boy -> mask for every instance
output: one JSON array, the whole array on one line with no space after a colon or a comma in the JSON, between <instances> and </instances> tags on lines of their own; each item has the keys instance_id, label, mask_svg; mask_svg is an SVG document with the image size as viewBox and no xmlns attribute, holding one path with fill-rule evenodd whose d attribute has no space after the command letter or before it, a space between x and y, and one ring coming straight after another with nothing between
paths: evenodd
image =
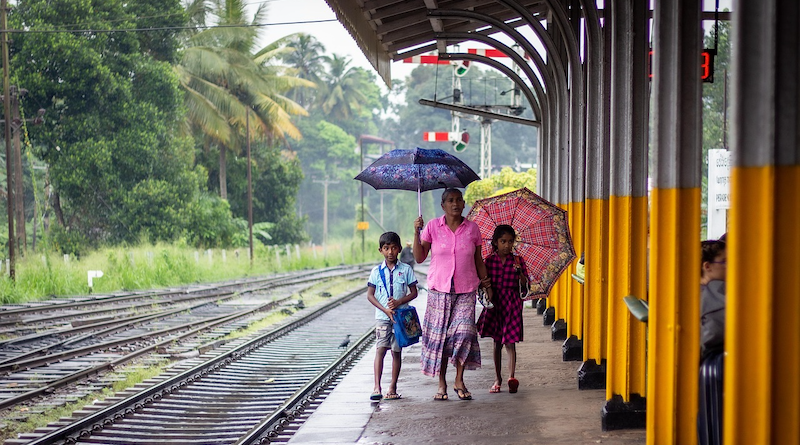
<instances>
[{"instance_id":1,"label":"boy","mask_svg":"<svg viewBox=\"0 0 800 445\"><path fill-rule=\"evenodd\" d=\"M391 400L399 399L401 395L397 394L397 383L401 367L401 350L393 332L394 309L401 307L417 297L417 282L412 268L406 264L398 261L398 255L401 249L401 241L399 235L393 232L386 232L379 237L379 250L386 260L372 269L368 282L367 298L376 308L376 351L374 365L374 373L375 385L370 400L380 400L384 398ZM383 362L387 349L392 349L392 377L388 392L383 396L381 386L381 376L383 369Z\"/></svg>"}]
</instances>

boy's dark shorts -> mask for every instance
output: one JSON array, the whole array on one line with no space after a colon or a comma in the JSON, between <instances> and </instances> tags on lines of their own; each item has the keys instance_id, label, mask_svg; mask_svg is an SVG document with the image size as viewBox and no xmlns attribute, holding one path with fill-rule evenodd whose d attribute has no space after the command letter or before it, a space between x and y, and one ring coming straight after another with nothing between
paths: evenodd
<instances>
[{"instance_id":1,"label":"boy's dark shorts","mask_svg":"<svg viewBox=\"0 0 800 445\"><path fill-rule=\"evenodd\" d=\"M392 322L389 320L376 320L376 327L375 331L376 335L376 348L383 348L390 349L394 352L401 352L401 348L398 343L395 337Z\"/></svg>"}]
</instances>

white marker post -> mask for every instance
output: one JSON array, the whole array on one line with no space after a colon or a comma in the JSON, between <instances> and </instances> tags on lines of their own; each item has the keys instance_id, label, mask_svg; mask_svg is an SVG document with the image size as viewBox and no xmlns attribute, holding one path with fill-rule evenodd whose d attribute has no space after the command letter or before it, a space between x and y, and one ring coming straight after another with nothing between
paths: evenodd
<instances>
[{"instance_id":1,"label":"white marker post","mask_svg":"<svg viewBox=\"0 0 800 445\"><path fill-rule=\"evenodd\" d=\"M88 285L90 292L90 294L93 288L93 279L95 278L99 278L103 276L103 272L100 270L90 270L87 272L88 278Z\"/></svg>"}]
</instances>

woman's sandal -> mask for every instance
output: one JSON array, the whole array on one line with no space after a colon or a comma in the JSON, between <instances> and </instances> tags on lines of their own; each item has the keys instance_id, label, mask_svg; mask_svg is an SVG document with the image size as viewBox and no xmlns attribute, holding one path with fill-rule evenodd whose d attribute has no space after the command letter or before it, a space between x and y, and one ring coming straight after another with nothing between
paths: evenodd
<instances>
[{"instance_id":1,"label":"woman's sandal","mask_svg":"<svg viewBox=\"0 0 800 445\"><path fill-rule=\"evenodd\" d=\"M436 401L444 401L448 400L448 396L447 393L436 393L433 399Z\"/></svg>"},{"instance_id":2,"label":"woman's sandal","mask_svg":"<svg viewBox=\"0 0 800 445\"><path fill-rule=\"evenodd\" d=\"M472 396L470 392L465 388L461 388L453 387L456 392L460 400L472 400Z\"/></svg>"},{"instance_id":3,"label":"woman's sandal","mask_svg":"<svg viewBox=\"0 0 800 445\"><path fill-rule=\"evenodd\" d=\"M492 393L500 393L501 391L501 387L502 386L494 384L496 385L492 385L489 392Z\"/></svg>"},{"instance_id":4,"label":"woman's sandal","mask_svg":"<svg viewBox=\"0 0 800 445\"><path fill-rule=\"evenodd\" d=\"M509 393L516 393L518 389L519 385L519 381L516 378L512 377L508 379Z\"/></svg>"},{"instance_id":5,"label":"woman's sandal","mask_svg":"<svg viewBox=\"0 0 800 445\"><path fill-rule=\"evenodd\" d=\"M388 393L384 396L384 400L394 400L401 399L401 395L400 395L396 393Z\"/></svg>"}]
</instances>

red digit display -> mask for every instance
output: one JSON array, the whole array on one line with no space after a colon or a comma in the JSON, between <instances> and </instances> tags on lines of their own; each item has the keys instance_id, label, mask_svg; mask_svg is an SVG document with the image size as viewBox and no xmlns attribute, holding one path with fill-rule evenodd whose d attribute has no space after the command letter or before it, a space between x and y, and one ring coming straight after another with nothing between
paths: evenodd
<instances>
[{"instance_id":1,"label":"red digit display","mask_svg":"<svg viewBox=\"0 0 800 445\"><path fill-rule=\"evenodd\" d=\"M708 82L713 83L714 65L714 57L716 53L716 50L710 49L704 49L701 54L701 80L704 82Z\"/></svg>"},{"instance_id":2,"label":"red digit display","mask_svg":"<svg viewBox=\"0 0 800 445\"><path fill-rule=\"evenodd\" d=\"M702 82L708 82L713 83L714 77L714 57L716 54L716 50L712 49L704 49L701 53L701 61L700 65L701 71L701 78ZM648 54L648 75L651 80L653 78L652 67L653 50L651 49Z\"/></svg>"}]
</instances>

